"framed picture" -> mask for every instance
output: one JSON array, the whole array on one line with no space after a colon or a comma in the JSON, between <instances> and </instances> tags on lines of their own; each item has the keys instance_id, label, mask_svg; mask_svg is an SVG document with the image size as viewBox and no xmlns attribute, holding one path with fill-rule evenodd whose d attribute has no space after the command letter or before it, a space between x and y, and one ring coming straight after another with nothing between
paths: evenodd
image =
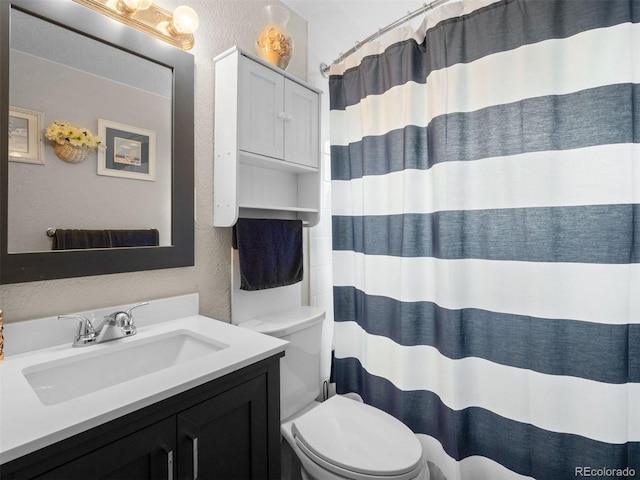
<instances>
[{"instance_id":1,"label":"framed picture","mask_svg":"<svg viewBox=\"0 0 640 480\"><path fill-rule=\"evenodd\" d=\"M156 137L155 131L127 125L103 119L98 119L98 135L103 143L98 150L98 165L97 174L102 175L150 181L156 181Z\"/></svg>"},{"instance_id":2,"label":"framed picture","mask_svg":"<svg viewBox=\"0 0 640 480\"><path fill-rule=\"evenodd\" d=\"M9 154L9 160L15 162L38 164L44 164L42 131L44 118L44 114L41 112L24 109L16 107L10 107L9 114L9 130L8 134Z\"/></svg>"}]
</instances>

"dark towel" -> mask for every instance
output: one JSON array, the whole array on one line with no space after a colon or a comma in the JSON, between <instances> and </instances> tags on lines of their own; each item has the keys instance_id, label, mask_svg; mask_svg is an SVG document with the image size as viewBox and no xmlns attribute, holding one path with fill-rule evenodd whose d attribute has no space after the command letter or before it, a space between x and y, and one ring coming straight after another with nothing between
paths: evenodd
<instances>
[{"instance_id":1,"label":"dark towel","mask_svg":"<svg viewBox=\"0 0 640 480\"><path fill-rule=\"evenodd\" d=\"M285 286L300 282L303 278L302 221L296 220L256 219L240 218L234 227L233 246L238 249L241 281L240 289L250 291Z\"/></svg>"},{"instance_id":2,"label":"dark towel","mask_svg":"<svg viewBox=\"0 0 640 480\"><path fill-rule=\"evenodd\" d=\"M53 250L79 249L96 248L107 248L111 246L108 232L105 230L90 230L68 229L56 229L53 238Z\"/></svg>"},{"instance_id":3,"label":"dark towel","mask_svg":"<svg viewBox=\"0 0 640 480\"><path fill-rule=\"evenodd\" d=\"M159 233L157 229L139 230L94 230L72 229L56 229L53 238L52 250L82 249L142 246L155 246L159 245Z\"/></svg>"},{"instance_id":4,"label":"dark towel","mask_svg":"<svg viewBox=\"0 0 640 480\"><path fill-rule=\"evenodd\" d=\"M125 247L148 246L159 246L159 233L157 229L149 229L147 230L109 230L111 239L111 247Z\"/></svg>"}]
</instances>

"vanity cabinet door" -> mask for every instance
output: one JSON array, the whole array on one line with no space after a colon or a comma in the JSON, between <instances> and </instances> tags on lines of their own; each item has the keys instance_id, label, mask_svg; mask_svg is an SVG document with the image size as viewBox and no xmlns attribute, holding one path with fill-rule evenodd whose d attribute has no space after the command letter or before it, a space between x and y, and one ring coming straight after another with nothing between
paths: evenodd
<instances>
[{"instance_id":1,"label":"vanity cabinet door","mask_svg":"<svg viewBox=\"0 0 640 480\"><path fill-rule=\"evenodd\" d=\"M175 478L175 456L176 448L175 435L176 421L175 416L154 424L63 465L35 478L39 479L82 480L93 479L108 480L125 479L129 480L156 479L170 479Z\"/></svg>"},{"instance_id":2,"label":"vanity cabinet door","mask_svg":"<svg viewBox=\"0 0 640 480\"><path fill-rule=\"evenodd\" d=\"M178 419L178 479L219 479L232 480L265 479L269 478L269 443L267 393L267 375L261 375L224 392L179 414Z\"/></svg>"}]
</instances>

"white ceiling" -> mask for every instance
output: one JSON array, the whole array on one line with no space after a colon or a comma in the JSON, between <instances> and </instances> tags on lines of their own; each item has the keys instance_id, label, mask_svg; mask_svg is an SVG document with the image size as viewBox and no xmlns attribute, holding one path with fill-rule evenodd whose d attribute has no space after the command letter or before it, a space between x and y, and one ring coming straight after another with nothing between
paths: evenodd
<instances>
[{"instance_id":1,"label":"white ceiling","mask_svg":"<svg viewBox=\"0 0 640 480\"><path fill-rule=\"evenodd\" d=\"M309 61L317 64L324 63L329 64L341 54L354 46L356 42L361 41L375 32L423 6L426 2L419 0L282 0L286 5L309 22L309 29L310 41L314 46ZM423 17L419 16L411 24L416 28L420 23Z\"/></svg>"}]
</instances>

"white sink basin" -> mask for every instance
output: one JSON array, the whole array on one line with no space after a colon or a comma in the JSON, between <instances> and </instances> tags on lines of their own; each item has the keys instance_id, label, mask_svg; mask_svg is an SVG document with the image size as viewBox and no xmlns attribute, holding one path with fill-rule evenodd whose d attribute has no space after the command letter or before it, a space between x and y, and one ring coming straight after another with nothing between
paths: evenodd
<instances>
[{"instance_id":1,"label":"white sink basin","mask_svg":"<svg viewBox=\"0 0 640 480\"><path fill-rule=\"evenodd\" d=\"M228 345L197 334L189 330L177 330L171 332L139 340L134 340L124 343L105 343L101 349L89 350L100 346L87 346L87 353L51 362L34 365L21 370L24 376L43 404L47 406L54 405L134 379L187 362L192 361L229 347Z\"/></svg>"}]
</instances>

